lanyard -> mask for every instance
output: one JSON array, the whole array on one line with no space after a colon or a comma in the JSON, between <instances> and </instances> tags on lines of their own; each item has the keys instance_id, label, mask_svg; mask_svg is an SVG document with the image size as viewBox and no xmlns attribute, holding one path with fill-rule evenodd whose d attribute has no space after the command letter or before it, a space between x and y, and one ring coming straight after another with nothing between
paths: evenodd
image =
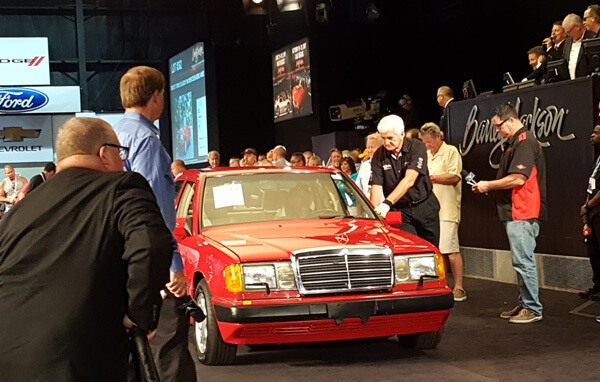
<instances>
[{"instance_id":1,"label":"lanyard","mask_svg":"<svg viewBox=\"0 0 600 382\"><path fill-rule=\"evenodd\" d=\"M593 171L591 177L594 178L595 178L597 174L600 169L600 156L599 156L596 161L596 163Z\"/></svg>"}]
</instances>

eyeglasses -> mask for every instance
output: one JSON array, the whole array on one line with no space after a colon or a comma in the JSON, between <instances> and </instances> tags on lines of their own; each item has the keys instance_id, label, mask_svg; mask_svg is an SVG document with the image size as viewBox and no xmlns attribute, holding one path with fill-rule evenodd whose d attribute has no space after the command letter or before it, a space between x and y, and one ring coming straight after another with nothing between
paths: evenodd
<instances>
[{"instance_id":1,"label":"eyeglasses","mask_svg":"<svg viewBox=\"0 0 600 382\"><path fill-rule=\"evenodd\" d=\"M106 143L105 143L100 146L107 146L117 148L119 151L119 155L120 159L124 161L127 160L129 152L129 147L122 146L114 144Z\"/></svg>"},{"instance_id":2,"label":"eyeglasses","mask_svg":"<svg viewBox=\"0 0 600 382\"><path fill-rule=\"evenodd\" d=\"M502 127L502 125L510 119L510 117L504 120L499 124L498 125L494 125L494 127L498 129Z\"/></svg>"},{"instance_id":3,"label":"eyeglasses","mask_svg":"<svg viewBox=\"0 0 600 382\"><path fill-rule=\"evenodd\" d=\"M568 31L566 30L565 29L565 34L569 35L573 30L574 29L579 26L576 24L572 26Z\"/></svg>"}]
</instances>

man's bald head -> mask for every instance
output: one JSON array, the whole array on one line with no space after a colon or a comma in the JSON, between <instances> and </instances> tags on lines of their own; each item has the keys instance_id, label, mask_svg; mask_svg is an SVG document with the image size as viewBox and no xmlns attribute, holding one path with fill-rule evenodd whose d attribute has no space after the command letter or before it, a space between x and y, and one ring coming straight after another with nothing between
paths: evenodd
<instances>
[{"instance_id":1,"label":"man's bald head","mask_svg":"<svg viewBox=\"0 0 600 382\"><path fill-rule=\"evenodd\" d=\"M73 155L96 155L102 145L107 143L119 145L117 136L110 124L103 120L98 118L76 117L68 120L61 126L58 132L55 148L58 162Z\"/></svg>"}]
</instances>

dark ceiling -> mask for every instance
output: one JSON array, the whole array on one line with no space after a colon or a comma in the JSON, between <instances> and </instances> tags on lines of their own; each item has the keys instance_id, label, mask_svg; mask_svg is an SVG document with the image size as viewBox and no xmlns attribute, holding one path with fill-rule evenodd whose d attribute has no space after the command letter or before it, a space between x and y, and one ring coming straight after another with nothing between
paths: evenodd
<instances>
[{"instance_id":1,"label":"dark ceiling","mask_svg":"<svg viewBox=\"0 0 600 382\"><path fill-rule=\"evenodd\" d=\"M441 85L449 85L458 91L466 79L473 79L478 91L500 90L503 72L510 71L517 80L529 72L526 52L549 34L552 22L571 12L582 14L588 3L583 1L553 2L538 0L527 1L457 0L402 1L396 0L306 0L304 10L286 13L273 12L271 17L245 15L241 0L74 0L70 1L30 0L0 0L0 35L7 37L48 36L53 85L86 84L84 107L96 111L121 109L117 93L119 78L128 67L139 64L148 64L164 70L169 57L198 41L207 43L215 78L211 85L216 100L212 107L217 111L213 124L218 127L222 151L227 152L224 142L232 142L236 153L242 145L271 146L277 142L301 149L310 146L310 136L353 127L329 121L327 111L329 106L372 95L384 89L397 96L408 93L430 121L439 119L439 109L435 101L435 91ZM314 77L314 115L297 121L273 124L270 57L271 51L303 37L311 38L311 61ZM328 23L318 23L315 2L328 1ZM371 19L365 15L370 2L377 7L379 18ZM83 54L85 73L81 73L80 58ZM78 44L78 28L85 42Z\"/></svg>"}]
</instances>

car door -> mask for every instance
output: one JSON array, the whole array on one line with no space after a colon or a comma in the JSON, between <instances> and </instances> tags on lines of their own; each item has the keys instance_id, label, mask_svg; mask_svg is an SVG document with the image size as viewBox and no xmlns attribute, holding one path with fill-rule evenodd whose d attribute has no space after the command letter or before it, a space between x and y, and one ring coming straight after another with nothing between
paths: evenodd
<instances>
[{"instance_id":1,"label":"car door","mask_svg":"<svg viewBox=\"0 0 600 382\"><path fill-rule=\"evenodd\" d=\"M196 183L188 180L183 182L176 205L176 215L177 225L175 235L184 266L184 273L189 284L195 271L195 264L198 264L199 253L195 245L196 241L194 238L198 231L194 218L196 214L195 212L197 209L194 202L197 198L195 194L197 187Z\"/></svg>"}]
</instances>

